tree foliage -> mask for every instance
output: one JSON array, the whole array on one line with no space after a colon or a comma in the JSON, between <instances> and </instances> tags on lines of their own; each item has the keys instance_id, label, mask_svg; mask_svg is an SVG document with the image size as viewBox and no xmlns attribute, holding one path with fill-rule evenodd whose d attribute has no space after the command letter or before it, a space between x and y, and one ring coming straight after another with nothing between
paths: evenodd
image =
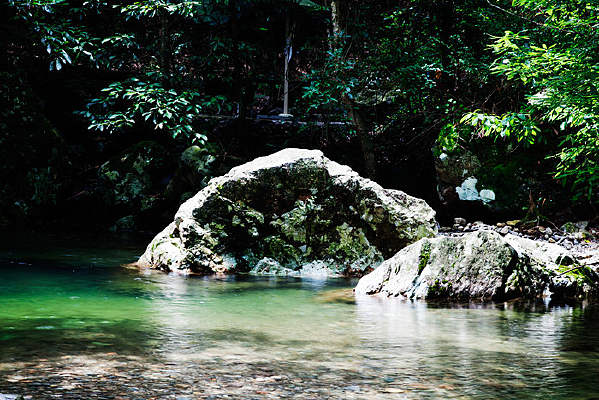
<instances>
[{"instance_id":1,"label":"tree foliage","mask_svg":"<svg viewBox=\"0 0 599 400\"><path fill-rule=\"evenodd\" d=\"M599 17L599 4L593 1L577 0L566 2L551 0L536 1L528 0L513 0L513 12L525 21L527 26L519 32L507 31L502 35L495 37L491 46L497 58L489 69L495 74L500 75L511 81L519 81L525 88L526 97L519 110L496 116L477 111L465 115L462 121L474 126L485 135L511 136L528 144L534 144L540 138L541 126L551 127L559 133L560 146L552 156L556 159L555 177L574 188L578 196L583 195L595 202L599 183L598 167L599 157L599 94L597 80L599 76L598 60L599 38L596 28Z\"/></svg>"},{"instance_id":2,"label":"tree foliage","mask_svg":"<svg viewBox=\"0 0 599 400\"><path fill-rule=\"evenodd\" d=\"M252 96L256 80L272 79L259 54L279 53L283 37L272 41L267 32L280 27L282 15L293 7L317 7L310 1L273 1L263 0L250 3L239 0L148 0L115 4L99 0L90 0L82 2L63 0L38 0L19 2L11 0L10 6L24 29L34 50L47 62L49 70L61 70L66 67L94 68L107 74L120 75L122 79L110 83L78 114L89 120L90 129L115 132L145 125L154 130L164 131L174 138L184 138L201 143L205 140L200 114L229 114L237 110L245 111L245 92Z\"/></svg>"},{"instance_id":3,"label":"tree foliage","mask_svg":"<svg viewBox=\"0 0 599 400\"><path fill-rule=\"evenodd\" d=\"M93 131L123 135L145 132L203 145L207 139L210 117L244 118L255 113L280 113L286 26L290 31L293 50L290 75L293 113L305 121L324 123L342 121L350 128L343 133L360 144L369 176L387 150L402 145L428 155L435 141L440 149L449 150L472 138L491 136L498 141L511 140L522 146L549 145L555 165L555 177L592 201L597 201L599 149L597 130L599 122L598 48L597 24L599 5L593 0L387 0L372 2L358 0L142 0L116 3L103 0L9 0L4 17L9 27L0 39L1 63L23 71L94 76L94 86L76 112ZM253 104L256 97L262 99L259 109Z\"/></svg>"}]
</instances>

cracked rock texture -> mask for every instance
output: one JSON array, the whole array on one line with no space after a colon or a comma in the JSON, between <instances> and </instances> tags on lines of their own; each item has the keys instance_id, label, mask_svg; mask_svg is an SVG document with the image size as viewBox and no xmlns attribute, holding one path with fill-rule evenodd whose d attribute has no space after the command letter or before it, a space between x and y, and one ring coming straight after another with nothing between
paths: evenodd
<instances>
[{"instance_id":1,"label":"cracked rock texture","mask_svg":"<svg viewBox=\"0 0 599 400\"><path fill-rule=\"evenodd\" d=\"M268 274L337 275L361 275L375 268L402 248L423 238L436 236L437 231L434 211L422 200L407 195L401 191L384 189L376 183L361 177L348 167L331 161L315 150L286 149L272 155L259 158L233 169L225 175L211 180L207 187L180 206L173 222L154 238L139 261L140 265L170 272L207 274L217 272L250 272Z\"/></svg>"},{"instance_id":2,"label":"cracked rock texture","mask_svg":"<svg viewBox=\"0 0 599 400\"><path fill-rule=\"evenodd\" d=\"M594 294L598 277L587 265L573 270L577 266L573 257L563 248L554 244L538 242L513 235L502 236L496 232L487 229L457 237L442 236L430 239L423 239L403 249L382 264L374 271L361 279L355 289L356 293L395 296L411 299L476 298L498 300L520 297L535 297L546 295L561 297L573 297Z\"/></svg>"}]
</instances>

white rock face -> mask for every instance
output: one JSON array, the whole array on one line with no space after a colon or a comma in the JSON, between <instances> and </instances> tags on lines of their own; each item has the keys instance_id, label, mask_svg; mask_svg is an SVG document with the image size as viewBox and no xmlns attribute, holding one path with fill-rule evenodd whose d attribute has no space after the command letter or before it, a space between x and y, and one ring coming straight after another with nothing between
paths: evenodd
<instances>
[{"instance_id":1,"label":"white rock face","mask_svg":"<svg viewBox=\"0 0 599 400\"><path fill-rule=\"evenodd\" d=\"M495 200L495 194L492 190L488 189L484 189L479 192L476 188L477 179L473 177L469 177L460 186L455 189L460 199L460 200L473 201L481 200L486 204L494 200Z\"/></svg>"},{"instance_id":2,"label":"white rock face","mask_svg":"<svg viewBox=\"0 0 599 400\"><path fill-rule=\"evenodd\" d=\"M492 190L486 189L484 189L480 191L479 196L482 201L486 204L494 200L495 200L495 194Z\"/></svg>"},{"instance_id":3,"label":"white rock face","mask_svg":"<svg viewBox=\"0 0 599 400\"><path fill-rule=\"evenodd\" d=\"M456 192L461 200L465 200L472 201L479 200L479 194L476 188L477 179L473 177L469 177L463 182L461 186L456 187Z\"/></svg>"},{"instance_id":4,"label":"white rock face","mask_svg":"<svg viewBox=\"0 0 599 400\"><path fill-rule=\"evenodd\" d=\"M235 168L225 175L214 179L203 189L181 206L173 222L154 238L139 261L139 265L182 273L206 273L236 271L288 274L290 270L312 275L331 274L359 274L368 269L373 269L400 249L424 237L433 237L436 233L435 213L424 201L407 195L401 191L384 189L376 183L361 177L348 167L329 160L318 150L287 149L266 157L262 157Z\"/></svg>"},{"instance_id":5,"label":"white rock face","mask_svg":"<svg viewBox=\"0 0 599 400\"><path fill-rule=\"evenodd\" d=\"M574 259L566 250L557 245L536 242L532 240L511 235L504 237L493 231L478 231L459 237L439 237L431 239L425 238L401 250L397 254L380 265L374 272L361 278L355 290L356 294L377 294L412 299L457 298L482 298L500 300L518 297L536 297L545 294L564 296L577 296L596 292L597 276L589 267L561 274L573 267Z\"/></svg>"},{"instance_id":6,"label":"white rock face","mask_svg":"<svg viewBox=\"0 0 599 400\"><path fill-rule=\"evenodd\" d=\"M555 271L562 265L567 266L575 264L575 259L569 251L559 245L546 242L540 242L510 234L506 234L504 238L507 243L513 247L521 258L528 257L540 267L545 267Z\"/></svg>"}]
</instances>

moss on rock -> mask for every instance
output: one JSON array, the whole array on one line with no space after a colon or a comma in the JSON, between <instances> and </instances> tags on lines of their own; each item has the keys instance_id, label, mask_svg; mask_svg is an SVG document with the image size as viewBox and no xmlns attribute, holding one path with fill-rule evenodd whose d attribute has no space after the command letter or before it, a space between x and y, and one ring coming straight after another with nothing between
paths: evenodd
<instances>
[{"instance_id":1,"label":"moss on rock","mask_svg":"<svg viewBox=\"0 0 599 400\"><path fill-rule=\"evenodd\" d=\"M534 298L549 294L558 297L571 296L569 297L596 295L599 278L588 266L566 271L558 262L566 257L565 250L558 246L547 243L540 244L532 240L509 235L504 237L493 231L478 231L459 237L439 237L431 239L423 239L401 250L393 257L385 262L370 274L362 278L355 289L357 293L378 294L414 299L463 298L476 298L502 300L519 297Z\"/></svg>"},{"instance_id":2,"label":"moss on rock","mask_svg":"<svg viewBox=\"0 0 599 400\"><path fill-rule=\"evenodd\" d=\"M212 180L209 185L180 207L176 217L175 229L165 231L153 241L161 241L164 234L181 239L185 262L164 266L159 247L150 246L140 261L155 268L166 268L180 272L205 272L206 258L197 251L204 246L217 254L226 254L236 261L227 264L236 271L293 271L306 273L361 274L378 266L383 260L384 254L391 254L400 248L424 236L433 236L436 231L434 213L426 203L397 191L385 190L373 182L360 177L350 169L327 160L319 151L289 149L267 157L261 158L232 170L224 176Z\"/></svg>"}]
</instances>

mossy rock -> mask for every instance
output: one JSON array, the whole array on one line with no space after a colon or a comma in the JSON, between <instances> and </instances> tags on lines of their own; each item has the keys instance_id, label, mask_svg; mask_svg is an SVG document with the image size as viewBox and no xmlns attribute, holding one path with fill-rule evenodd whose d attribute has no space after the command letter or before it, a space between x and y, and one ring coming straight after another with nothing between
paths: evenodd
<instances>
[{"instance_id":1,"label":"mossy rock","mask_svg":"<svg viewBox=\"0 0 599 400\"><path fill-rule=\"evenodd\" d=\"M501 301L520 297L535 298L549 295L554 298L573 297L591 297L597 295L599 276L587 266L565 266L565 263L574 263L572 256L563 248L555 244L540 242L511 235L502 236L494 231L481 230L477 232L468 233L461 237L439 237L431 239L425 238L403 249L380 265L376 270L361 279L354 291L361 294L376 294L407 299L467 299L474 298Z\"/></svg>"},{"instance_id":2,"label":"mossy rock","mask_svg":"<svg viewBox=\"0 0 599 400\"><path fill-rule=\"evenodd\" d=\"M140 260L140 264L179 273L205 273L206 269L235 272L262 271L310 274L361 275L379 265L385 257L420 238L434 236L436 232L436 223L433 210L422 200L411 197L400 191L384 189L377 184L360 176L349 168L326 159L321 152L297 149L287 149L235 168L225 175L214 179L203 189L181 206L173 222L155 238L146 251ZM178 257L163 257L163 251L171 254L175 244L170 241L183 244ZM206 253L216 254L219 258L205 257Z\"/></svg>"},{"instance_id":3,"label":"mossy rock","mask_svg":"<svg viewBox=\"0 0 599 400\"><path fill-rule=\"evenodd\" d=\"M218 145L208 143L203 146L194 145L187 148L181 153L176 171L169 183L165 191L165 197L171 201L180 203L186 200L186 193L192 192L194 193L205 187L213 176L213 167L220 163L222 151Z\"/></svg>"}]
</instances>

